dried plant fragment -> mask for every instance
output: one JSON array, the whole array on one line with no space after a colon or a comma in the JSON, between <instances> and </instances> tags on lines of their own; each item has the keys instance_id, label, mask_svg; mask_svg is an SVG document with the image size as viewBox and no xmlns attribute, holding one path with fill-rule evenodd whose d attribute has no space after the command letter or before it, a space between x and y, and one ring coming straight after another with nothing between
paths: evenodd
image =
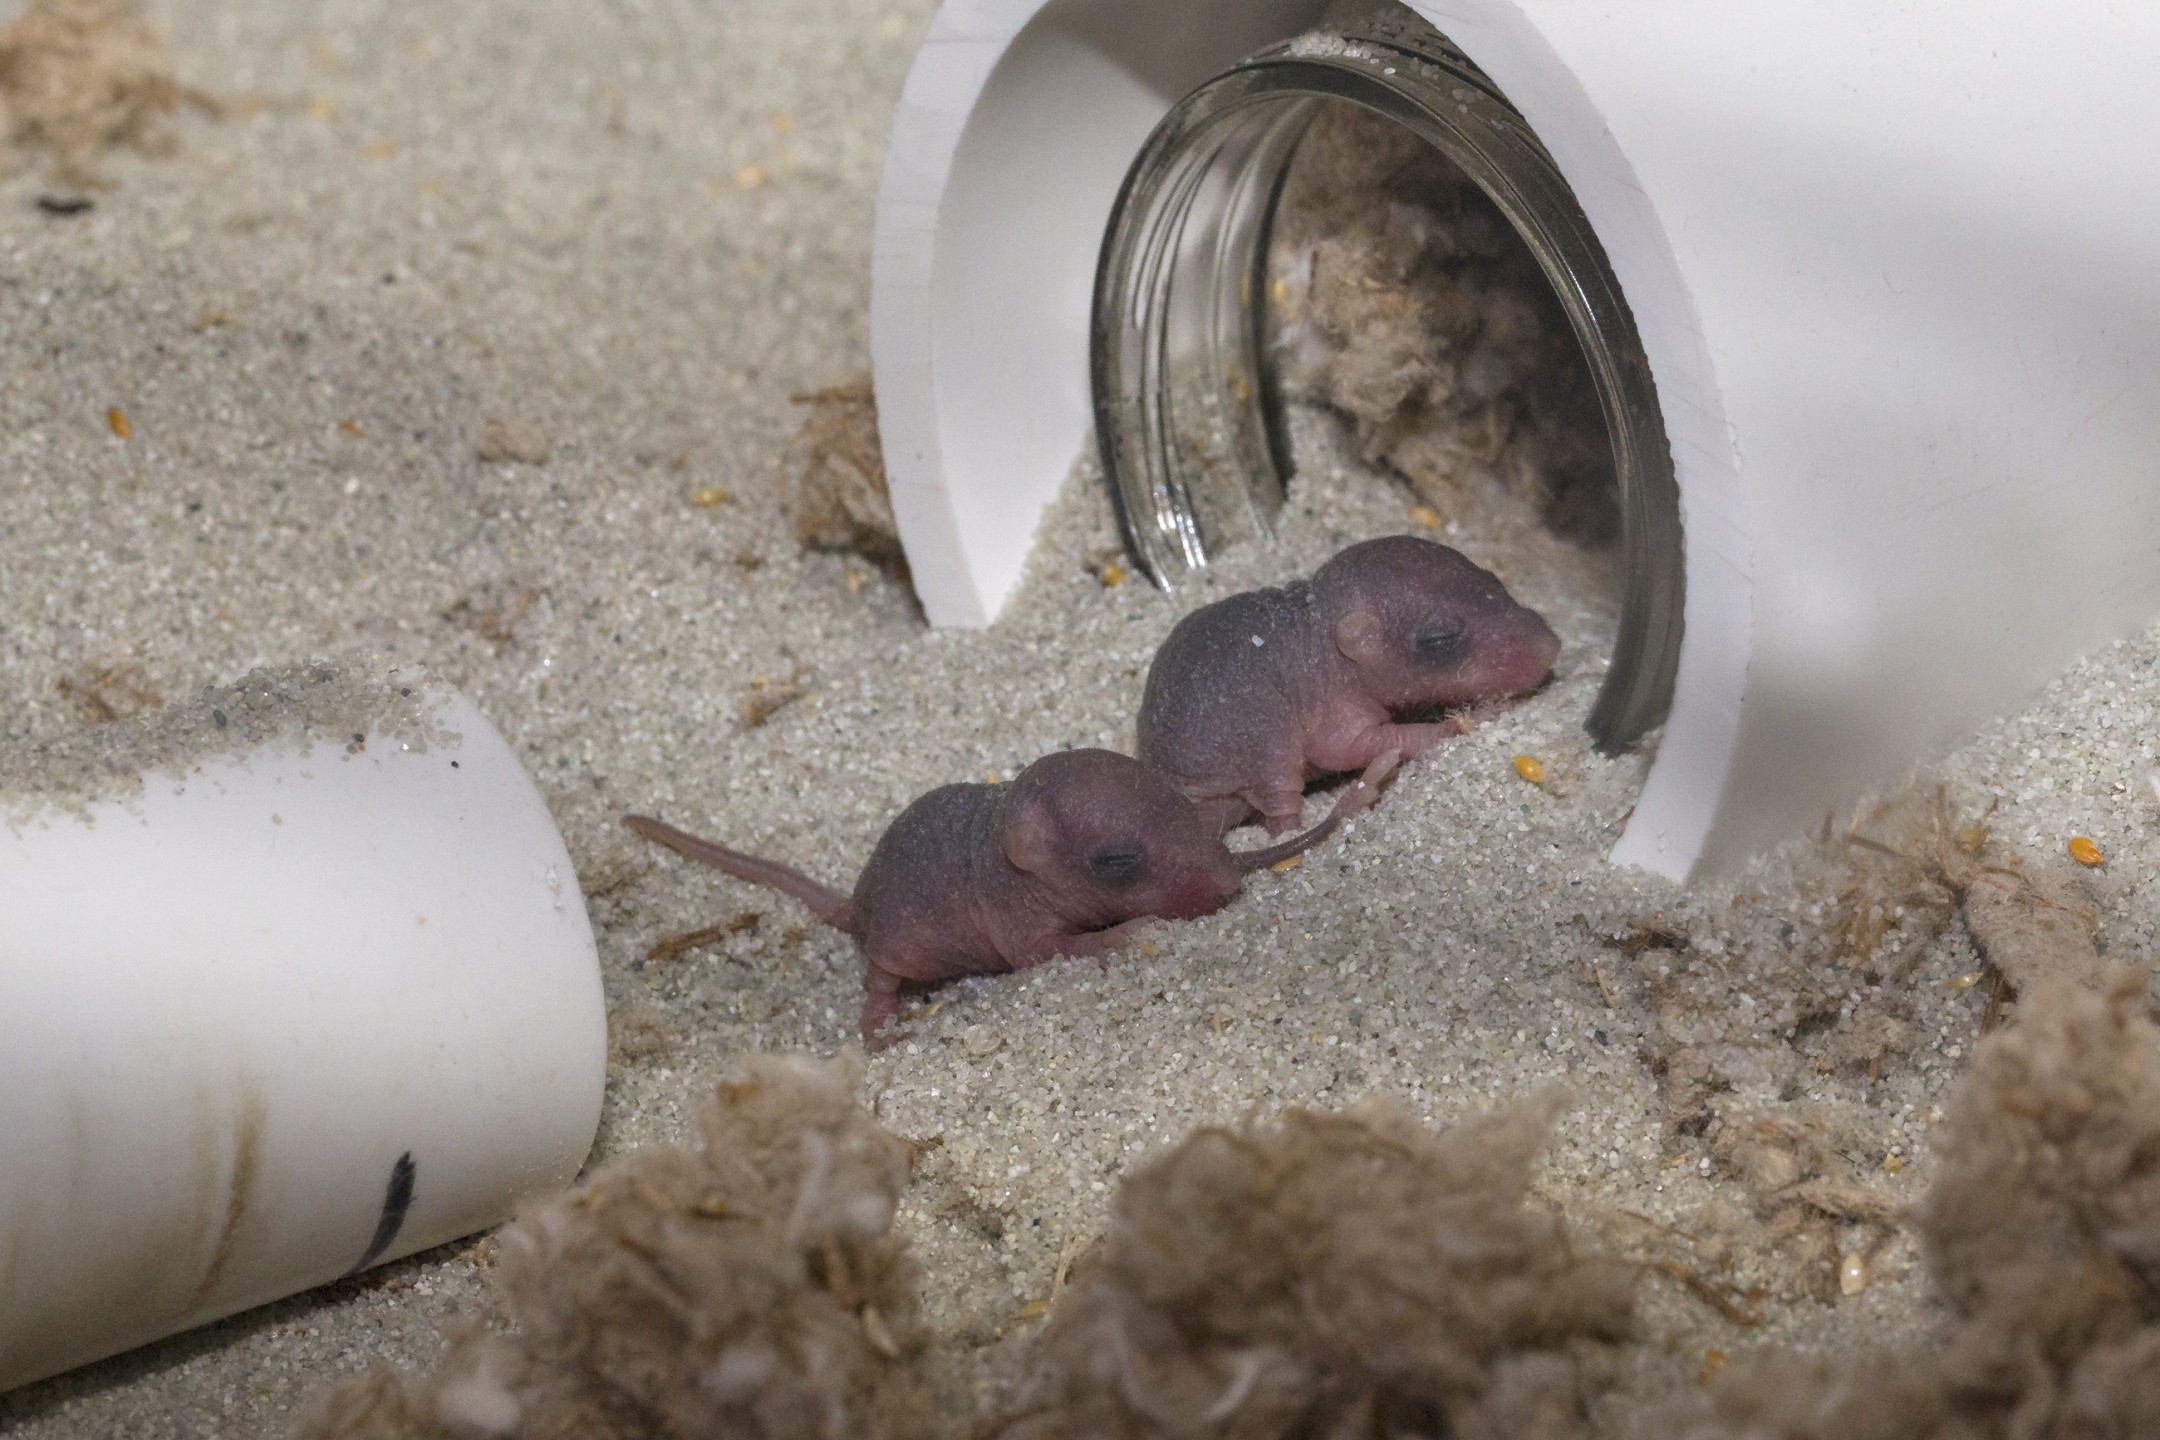
<instances>
[{"instance_id":1,"label":"dried plant fragment","mask_svg":"<svg viewBox=\"0 0 2160 1440\"><path fill-rule=\"evenodd\" d=\"M803 548L859 554L892 570L905 565L890 499L878 433L876 402L868 375L815 391L791 396L792 403L808 407L808 414L786 457L786 502Z\"/></svg>"},{"instance_id":2,"label":"dried plant fragment","mask_svg":"<svg viewBox=\"0 0 2160 1440\"><path fill-rule=\"evenodd\" d=\"M471 631L489 644L498 655L515 643L517 628L528 615L539 598L539 592L531 587L523 587L506 602L491 604L478 603L473 597L461 598L442 613L442 619L451 624Z\"/></svg>"},{"instance_id":3,"label":"dried plant fragment","mask_svg":"<svg viewBox=\"0 0 2160 1440\"><path fill-rule=\"evenodd\" d=\"M782 679L762 676L753 678L740 710L740 719L745 729L760 729L779 711L808 695L804 672L798 670L788 678Z\"/></svg>"},{"instance_id":4,"label":"dried plant fragment","mask_svg":"<svg viewBox=\"0 0 2160 1440\"><path fill-rule=\"evenodd\" d=\"M111 723L163 706L163 698L145 683L141 667L130 662L82 672L75 676L64 676L56 684L58 692L73 703L93 723Z\"/></svg>"},{"instance_id":5,"label":"dried plant fragment","mask_svg":"<svg viewBox=\"0 0 2160 1440\"><path fill-rule=\"evenodd\" d=\"M645 958L648 963L664 963L733 935L756 930L763 919L762 912L744 911L737 914L728 921L663 938L647 948Z\"/></svg>"},{"instance_id":6,"label":"dried plant fragment","mask_svg":"<svg viewBox=\"0 0 2160 1440\"><path fill-rule=\"evenodd\" d=\"M609 851L596 859L578 873L580 888L588 901L614 896L639 881L651 871L651 863L638 853L620 849Z\"/></svg>"},{"instance_id":7,"label":"dried plant fragment","mask_svg":"<svg viewBox=\"0 0 2160 1440\"><path fill-rule=\"evenodd\" d=\"M634 1004L612 1012L608 1015L608 1057L611 1065L636 1064L667 1056L674 1049L675 1038L663 1012L650 1004Z\"/></svg>"},{"instance_id":8,"label":"dried plant fragment","mask_svg":"<svg viewBox=\"0 0 2160 1440\"><path fill-rule=\"evenodd\" d=\"M544 465L551 456L552 448L544 433L530 422L515 418L489 417L484 422L476 448L476 456L485 463L502 464Z\"/></svg>"}]
</instances>

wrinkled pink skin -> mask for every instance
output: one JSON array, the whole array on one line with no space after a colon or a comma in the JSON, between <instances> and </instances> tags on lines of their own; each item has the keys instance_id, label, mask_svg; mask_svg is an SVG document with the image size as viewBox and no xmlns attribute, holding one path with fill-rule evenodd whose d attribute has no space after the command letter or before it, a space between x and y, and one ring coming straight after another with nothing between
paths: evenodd
<instances>
[{"instance_id":1,"label":"wrinkled pink skin","mask_svg":"<svg viewBox=\"0 0 2160 1440\"><path fill-rule=\"evenodd\" d=\"M639 816L626 821L645 836L737 876L797 896L828 922L859 937L868 967L861 1032L873 1049L892 1039L878 1033L897 1016L899 985L1026 969L1056 957L1102 955L1123 945L1143 918L1195 918L1218 910L1238 893L1243 872L1217 834L1162 776L1129 757L1100 749L1060 752L1032 763L1009 785L953 784L926 793L901 812L874 847L851 899L783 865L734 852Z\"/></svg>"},{"instance_id":2,"label":"wrinkled pink skin","mask_svg":"<svg viewBox=\"0 0 2160 1440\"><path fill-rule=\"evenodd\" d=\"M1531 690L1549 674L1560 642L1540 616L1515 602L1498 579L1449 547L1409 536L1392 536L1351 546L1330 559L1310 581L1240 594L1195 611L1175 627L1150 666L1138 722L1138 755L1167 774L1220 834L1257 813L1274 835L1296 828L1305 784L1325 774L1367 770L1368 779L1462 731L1457 721L1397 724L1394 713L1415 709L1458 708Z\"/></svg>"},{"instance_id":3,"label":"wrinkled pink skin","mask_svg":"<svg viewBox=\"0 0 2160 1440\"><path fill-rule=\"evenodd\" d=\"M1008 786L948 785L911 803L880 839L858 883L853 902L870 970L862 1030L868 1038L897 1014L898 984L1024 969L1055 957L1099 955L1120 947L1142 918L1192 918L1213 913L1237 894L1243 877L1230 853L1189 802L1136 760L1105 750L1074 750L1036 760ZM1141 856L1140 878L1121 886L1107 884L1090 866L1090 857L1113 848ZM1033 835L1034 848L1016 842L1016 831Z\"/></svg>"}]
</instances>

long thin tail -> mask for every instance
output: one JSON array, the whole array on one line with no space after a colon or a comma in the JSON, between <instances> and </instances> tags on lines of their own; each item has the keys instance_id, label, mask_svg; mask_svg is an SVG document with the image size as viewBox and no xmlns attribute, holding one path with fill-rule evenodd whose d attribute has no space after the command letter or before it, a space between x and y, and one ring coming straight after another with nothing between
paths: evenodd
<instances>
[{"instance_id":1,"label":"long thin tail","mask_svg":"<svg viewBox=\"0 0 2160 1440\"><path fill-rule=\"evenodd\" d=\"M1294 858L1331 835L1346 820L1368 808L1377 800L1381 788L1391 778L1401 760L1400 751L1390 751L1374 761L1358 779L1345 788L1326 817L1306 831L1263 849L1233 853L1233 858L1241 872L1248 873Z\"/></svg>"},{"instance_id":2,"label":"long thin tail","mask_svg":"<svg viewBox=\"0 0 2160 1440\"><path fill-rule=\"evenodd\" d=\"M650 817L631 815L623 817L623 823L635 832L690 859L722 871L737 878L784 893L802 902L823 921L851 935L861 934L851 898L787 865L739 852L692 835Z\"/></svg>"}]
</instances>

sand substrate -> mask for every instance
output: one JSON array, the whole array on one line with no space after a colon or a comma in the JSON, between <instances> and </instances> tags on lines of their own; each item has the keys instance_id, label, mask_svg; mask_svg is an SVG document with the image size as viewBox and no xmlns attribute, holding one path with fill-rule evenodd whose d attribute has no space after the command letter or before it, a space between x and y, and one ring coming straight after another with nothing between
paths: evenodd
<instances>
[{"instance_id":1,"label":"sand substrate","mask_svg":"<svg viewBox=\"0 0 2160 1440\"><path fill-rule=\"evenodd\" d=\"M616 817L640 809L845 883L903 802L939 782L1003 776L1058 745L1126 745L1147 657L1185 607L1308 570L1347 541L1414 527L1403 491L1359 464L1323 415L1300 420L1305 467L1273 542L1239 552L1176 598L1101 579L1114 531L1086 465L1047 518L1020 595L989 633L928 632L905 589L867 562L795 552L776 467L801 414L787 399L863 369L871 201L885 124L929 5L835 1L430 7L349 0L310 9L244 0L159 5L191 84L280 102L246 119L184 121L177 158L116 158L89 213L45 214L36 172L0 184L0 676L4 743L43 741L118 711L307 656L416 660L465 690L525 756L589 891L618 1045L596 1159L687 1136L714 1084L748 1053L849 1044L862 985L852 948L791 904L637 845ZM1690 892L1606 865L1647 760L1595 756L1580 730L1612 631L1615 577L1494 497L1449 536L1548 616L1566 645L1548 688L1405 771L1375 813L1211 919L1160 928L1137 953L950 985L912 1007L911 1037L867 1065L865 1096L920 1156L898 1220L923 1269L924 1320L993 1391L1001 1353L1034 1325L1060 1263L1100 1230L1120 1178L1203 1123L1384 1093L1441 1124L1558 1083L1572 1095L1533 1190L1592 1242L1650 1262L1633 1387L1652 1396L1765 1339L1838 1347L1925 1341L1940 1321L1898 1212L1931 1178L1928 1138L1993 995L1964 924L1887 858L1832 837ZM455 1246L0 1399L0 1433L21 1437L278 1435L326 1382L377 1364L431 1364L446 1326L487 1307L489 1250ZM2015 852L2095 907L2107 954L2147 956L2160 915L2146 878L2160 855L2152 792L2160 635L2102 652L1947 762L1948 808L1963 828L1993 800L1988 856ZM1911 806L1862 827L1895 848L1933 841ZM750 914L712 944L648 961L658 939ZM744 701L785 681L804 693L750 728ZM2076 871L2062 845L2082 833L2106 851L2104 869Z\"/></svg>"}]
</instances>

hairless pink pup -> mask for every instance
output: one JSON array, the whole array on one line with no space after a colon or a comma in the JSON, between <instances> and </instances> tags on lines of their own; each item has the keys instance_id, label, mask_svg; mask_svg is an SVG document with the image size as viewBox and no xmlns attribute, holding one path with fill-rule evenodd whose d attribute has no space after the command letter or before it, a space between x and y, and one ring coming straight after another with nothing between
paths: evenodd
<instances>
[{"instance_id":1,"label":"hairless pink pup","mask_svg":"<svg viewBox=\"0 0 2160 1440\"><path fill-rule=\"evenodd\" d=\"M1193 800L1218 835L1258 813L1272 835L1297 827L1305 784L1325 774L1363 771L1362 786L1339 800L1331 820L1370 804L1395 765L1464 730L1454 718L1397 724L1397 713L1466 706L1531 690L1547 677L1560 646L1543 618L1513 600L1499 579L1451 548L1411 536L1393 536L1351 545L1326 562L1310 580L1234 595L1185 616L1158 650L1147 676L1138 721L1137 753Z\"/></svg>"},{"instance_id":2,"label":"hairless pink pup","mask_svg":"<svg viewBox=\"0 0 2160 1440\"><path fill-rule=\"evenodd\" d=\"M954 784L932 790L902 810L877 843L850 897L786 865L725 848L644 816L624 817L635 832L699 862L797 898L828 924L858 938L868 964L861 1032L873 1049L886 1042L878 1034L898 1013L898 985L1018 970L1058 957L1100 955L1120 947L1144 918L1192 918L1215 912L1236 895L1246 872L1290 858L1323 838L1357 805L1349 797L1312 830L1263 850L1233 853L1187 799L1156 771L1129 757L1100 749L1078 749L1035 760L1008 785Z\"/></svg>"}]
</instances>

